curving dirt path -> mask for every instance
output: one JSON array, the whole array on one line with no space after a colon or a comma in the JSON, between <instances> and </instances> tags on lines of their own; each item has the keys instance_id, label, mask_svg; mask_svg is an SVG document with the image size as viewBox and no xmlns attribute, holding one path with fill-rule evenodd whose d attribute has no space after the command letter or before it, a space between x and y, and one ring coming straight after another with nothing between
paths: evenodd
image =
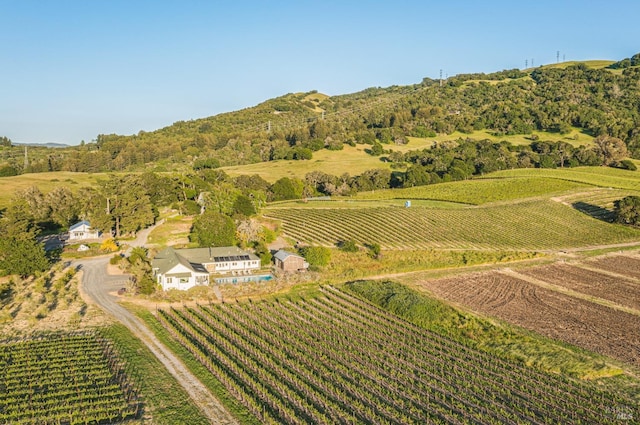
<instances>
[{"instance_id":1,"label":"curving dirt path","mask_svg":"<svg viewBox=\"0 0 640 425\"><path fill-rule=\"evenodd\" d=\"M220 402L185 366L166 346L159 341L140 319L118 304L116 296L110 295L123 286L128 276L112 276L107 274L106 270L109 258L95 258L76 262L78 267L83 272L82 281L83 297L89 298L88 302L93 302L122 323L138 338L144 343L183 387L212 424L238 424L237 420L228 412Z\"/></svg>"}]
</instances>

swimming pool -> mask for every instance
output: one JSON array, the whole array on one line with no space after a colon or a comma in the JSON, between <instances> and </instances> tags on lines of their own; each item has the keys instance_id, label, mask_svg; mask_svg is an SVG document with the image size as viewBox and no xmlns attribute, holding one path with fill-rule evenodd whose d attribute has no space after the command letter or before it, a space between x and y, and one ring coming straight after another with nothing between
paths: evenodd
<instances>
[{"instance_id":1,"label":"swimming pool","mask_svg":"<svg viewBox=\"0 0 640 425\"><path fill-rule=\"evenodd\" d=\"M214 282L218 284L226 284L230 283L232 284L253 282L266 281L273 279L273 277L270 273L266 275L258 275L238 276L219 278L215 278Z\"/></svg>"}]
</instances>

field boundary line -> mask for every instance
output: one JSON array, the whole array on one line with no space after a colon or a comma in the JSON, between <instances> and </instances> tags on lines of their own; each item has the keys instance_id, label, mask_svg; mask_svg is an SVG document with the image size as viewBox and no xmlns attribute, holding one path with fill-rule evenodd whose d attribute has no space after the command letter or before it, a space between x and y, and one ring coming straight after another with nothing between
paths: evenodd
<instances>
[{"instance_id":1,"label":"field boundary line","mask_svg":"<svg viewBox=\"0 0 640 425\"><path fill-rule=\"evenodd\" d=\"M617 273L609 270L601 269L596 266L589 265L580 263L576 263L571 265L590 271L609 276L614 278L632 281L636 283L640 283L640 279L635 277Z\"/></svg>"},{"instance_id":2,"label":"field boundary line","mask_svg":"<svg viewBox=\"0 0 640 425\"><path fill-rule=\"evenodd\" d=\"M543 280L522 274L509 268L508 268L498 270L499 273L522 280L540 287L554 291L575 298L581 299L587 301L630 314L640 316L640 311L632 308L623 306L611 301L601 298L589 295L554 284L548 282Z\"/></svg>"}]
</instances>

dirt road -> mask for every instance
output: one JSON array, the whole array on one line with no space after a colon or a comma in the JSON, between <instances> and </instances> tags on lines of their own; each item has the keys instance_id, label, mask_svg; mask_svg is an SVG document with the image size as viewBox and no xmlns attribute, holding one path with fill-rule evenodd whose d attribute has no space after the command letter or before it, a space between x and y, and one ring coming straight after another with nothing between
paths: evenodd
<instances>
[{"instance_id":1,"label":"dirt road","mask_svg":"<svg viewBox=\"0 0 640 425\"><path fill-rule=\"evenodd\" d=\"M83 290L83 296L88 298L88 302L93 301L106 312L114 317L129 328L131 332L145 344L185 389L200 409L213 424L234 424L238 423L219 401L184 365L167 347L162 344L148 328L144 325L142 321L117 303L116 297L110 294L124 286L127 276L111 276L107 274L106 269L109 258L96 258L81 261L77 263L83 274L82 282Z\"/></svg>"}]
</instances>

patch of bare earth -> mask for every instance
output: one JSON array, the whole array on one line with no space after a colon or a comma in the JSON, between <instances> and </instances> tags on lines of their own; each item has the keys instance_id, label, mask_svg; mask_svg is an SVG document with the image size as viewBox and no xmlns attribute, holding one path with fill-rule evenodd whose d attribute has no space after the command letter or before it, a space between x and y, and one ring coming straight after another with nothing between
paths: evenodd
<instances>
[{"instance_id":1,"label":"patch of bare earth","mask_svg":"<svg viewBox=\"0 0 640 425\"><path fill-rule=\"evenodd\" d=\"M534 331L551 338L563 341L640 366L640 316L627 313L582 299L573 297L499 272L490 272L445 279L421 281L419 284L441 298L469 308L483 314L493 316Z\"/></svg>"},{"instance_id":2,"label":"patch of bare earth","mask_svg":"<svg viewBox=\"0 0 640 425\"><path fill-rule=\"evenodd\" d=\"M605 299L613 302L619 305L628 307L634 309L640 310L640 282L634 279L628 279L612 276L608 274L589 269L585 269L567 264L556 264L547 266L525 269L518 271L522 274L529 276L585 294Z\"/></svg>"},{"instance_id":3,"label":"patch of bare earth","mask_svg":"<svg viewBox=\"0 0 640 425\"><path fill-rule=\"evenodd\" d=\"M640 279L640 258L636 256L618 255L614 256L610 256L586 262L586 264L596 267L600 269L637 279Z\"/></svg>"}]
</instances>

